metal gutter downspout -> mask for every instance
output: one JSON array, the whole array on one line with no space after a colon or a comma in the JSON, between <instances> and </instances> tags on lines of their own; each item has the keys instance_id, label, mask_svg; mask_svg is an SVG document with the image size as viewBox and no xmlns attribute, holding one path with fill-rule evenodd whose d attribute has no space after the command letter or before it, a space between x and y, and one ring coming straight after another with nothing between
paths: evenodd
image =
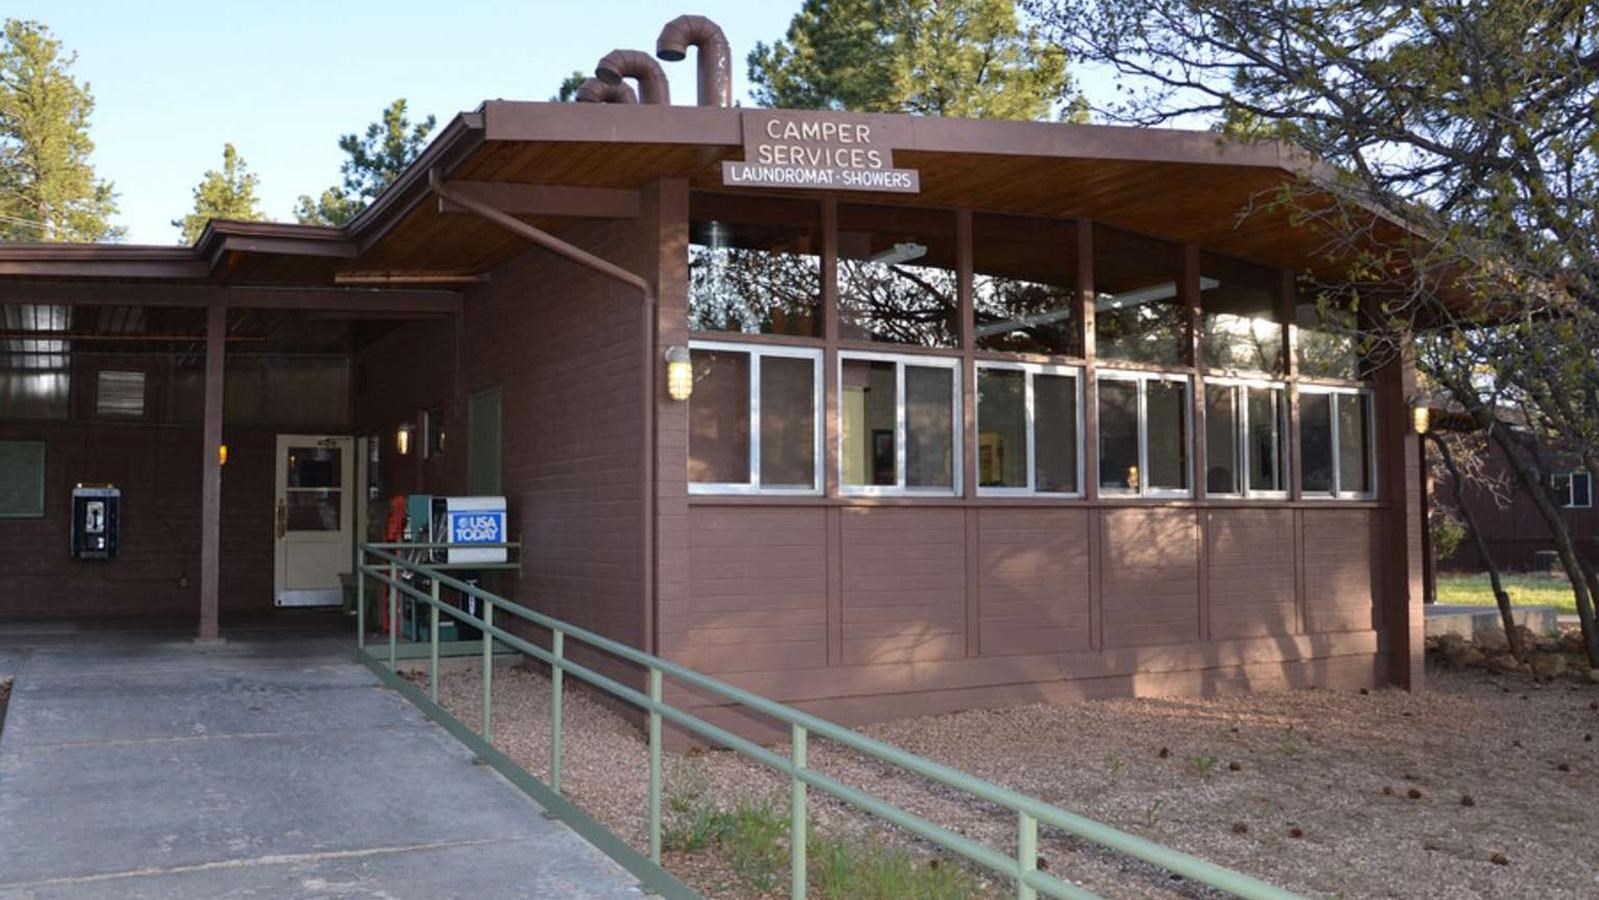
<instances>
[{"instance_id":1,"label":"metal gutter downspout","mask_svg":"<svg viewBox=\"0 0 1599 900\"><path fill-rule=\"evenodd\" d=\"M445 185L443 176L436 167L428 171L428 186L435 195L536 245L611 279L632 287L640 293L641 339L641 384L643 395L644 436L641 456L643 566L642 571L643 613L642 650L655 653L655 552L655 403L654 373L656 368L655 339L656 296L651 283L637 274L477 200L454 191Z\"/></svg>"}]
</instances>

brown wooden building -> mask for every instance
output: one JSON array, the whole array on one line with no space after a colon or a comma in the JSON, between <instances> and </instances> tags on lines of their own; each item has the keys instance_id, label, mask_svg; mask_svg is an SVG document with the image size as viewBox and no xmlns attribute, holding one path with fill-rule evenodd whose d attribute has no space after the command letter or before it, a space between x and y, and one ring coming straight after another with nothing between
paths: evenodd
<instances>
[{"instance_id":1,"label":"brown wooden building","mask_svg":"<svg viewBox=\"0 0 1599 900\"><path fill-rule=\"evenodd\" d=\"M1494 564L1506 571L1548 572L1559 569L1552 532L1517 479L1496 444L1486 442L1480 480L1467 482L1463 493L1474 523L1481 530ZM1561 447L1543 447L1538 454L1547 471L1549 495L1564 517L1578 556L1590 563L1599 563L1599 514L1595 511L1593 477L1577 456ZM1473 540L1466 538L1449 556L1440 556L1436 566L1443 571L1473 573L1486 571L1487 566ZM1431 490L1431 502L1447 509L1459 511L1452 482L1444 473Z\"/></svg>"},{"instance_id":2,"label":"brown wooden building","mask_svg":"<svg viewBox=\"0 0 1599 900\"><path fill-rule=\"evenodd\" d=\"M1269 209L1240 220L1239 209L1307 169L1291 147L1233 144L1212 133L615 103L489 103L455 118L392 187L345 229L214 221L194 247L0 246L0 572L0 617L192 616L212 635L218 619L269 610L309 572L347 571L355 534L375 534L392 493L504 494L526 559L522 578L497 582L510 598L766 694L848 722L972 706L1119 694L1420 683L1422 622L1418 445L1409 429L1413 376L1399 361L1372 371L1317 319L1295 276L1325 266L1318 239ZM113 561L68 557L72 487L109 481L121 488L120 553Z\"/></svg>"}]
</instances>

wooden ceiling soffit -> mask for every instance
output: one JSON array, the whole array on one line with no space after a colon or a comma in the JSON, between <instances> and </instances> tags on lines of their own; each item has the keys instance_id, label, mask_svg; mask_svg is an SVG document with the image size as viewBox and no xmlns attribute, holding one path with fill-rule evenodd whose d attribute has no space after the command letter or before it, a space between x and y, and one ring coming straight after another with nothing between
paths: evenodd
<instances>
[{"instance_id":1,"label":"wooden ceiling soffit","mask_svg":"<svg viewBox=\"0 0 1599 900\"><path fill-rule=\"evenodd\" d=\"M397 179L347 225L347 233L357 241L360 252L365 254L381 241L419 205L430 196L427 186L427 173L436 167L445 172L453 171L464 160L473 155L484 142L484 115L481 110L458 114L434 138L416 159L401 172Z\"/></svg>"},{"instance_id":2,"label":"wooden ceiling soffit","mask_svg":"<svg viewBox=\"0 0 1599 900\"><path fill-rule=\"evenodd\" d=\"M419 313L455 313L461 310L461 294L452 291L419 289L333 288L60 282L0 280L0 304L98 305L189 307L228 306L242 308L410 312Z\"/></svg>"},{"instance_id":3,"label":"wooden ceiling soffit","mask_svg":"<svg viewBox=\"0 0 1599 900\"><path fill-rule=\"evenodd\" d=\"M641 205L639 194L636 190L528 184L524 183L452 180L445 183L448 189L511 215L587 218L631 219L640 215ZM437 207L441 213L467 213L464 209L440 197Z\"/></svg>"}]
</instances>

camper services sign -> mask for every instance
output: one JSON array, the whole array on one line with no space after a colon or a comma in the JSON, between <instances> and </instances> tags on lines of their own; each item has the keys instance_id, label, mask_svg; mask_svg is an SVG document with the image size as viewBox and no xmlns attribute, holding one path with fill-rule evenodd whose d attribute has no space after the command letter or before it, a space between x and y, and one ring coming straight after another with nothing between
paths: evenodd
<instances>
[{"instance_id":1,"label":"camper services sign","mask_svg":"<svg viewBox=\"0 0 1599 900\"><path fill-rule=\"evenodd\" d=\"M723 183L729 186L800 188L913 193L919 192L919 170L893 168L891 126L862 116L788 111L744 111L741 115L745 156L744 161L723 161Z\"/></svg>"}]
</instances>

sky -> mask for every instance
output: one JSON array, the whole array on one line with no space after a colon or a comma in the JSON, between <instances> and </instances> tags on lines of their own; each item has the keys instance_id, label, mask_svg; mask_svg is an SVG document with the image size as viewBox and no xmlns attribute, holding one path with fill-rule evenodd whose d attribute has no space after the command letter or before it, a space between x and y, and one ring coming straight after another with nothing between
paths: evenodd
<instances>
[{"instance_id":1,"label":"sky","mask_svg":"<svg viewBox=\"0 0 1599 900\"><path fill-rule=\"evenodd\" d=\"M801 0L699 0L683 2L532 0L458 0L424 3L413 0L247 0L225 3L184 0L9 0L4 16L42 21L78 59L71 72L90 87L96 103L90 124L97 175L114 183L127 242L172 245L180 236L171 221L191 210L193 189L207 169L220 168L223 144L231 141L258 176L262 210L268 218L290 222L298 195L316 195L339 180L339 134L364 130L394 98L405 97L415 120L434 113L440 124L488 99L547 100L572 70L590 71L598 58L613 48L651 50L661 25L683 11L708 15L725 29L734 53L735 98L748 103L744 58L756 42L780 40ZM694 103L693 59L666 66L676 104Z\"/></svg>"}]
</instances>

